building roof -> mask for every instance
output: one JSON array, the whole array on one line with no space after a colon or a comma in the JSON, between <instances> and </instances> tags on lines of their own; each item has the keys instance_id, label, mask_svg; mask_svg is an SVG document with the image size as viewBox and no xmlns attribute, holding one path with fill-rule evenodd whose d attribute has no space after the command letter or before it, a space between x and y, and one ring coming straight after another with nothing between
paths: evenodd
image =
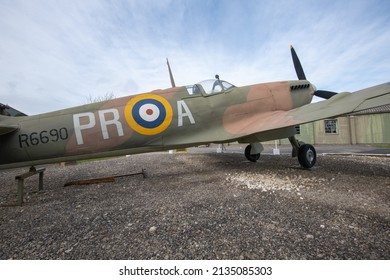
<instances>
[{"instance_id":1,"label":"building roof","mask_svg":"<svg viewBox=\"0 0 390 280\"><path fill-rule=\"evenodd\" d=\"M387 105L384 105L368 109L362 110L348 115L362 115L373 114L386 113L390 113L390 104L385 104Z\"/></svg>"}]
</instances>

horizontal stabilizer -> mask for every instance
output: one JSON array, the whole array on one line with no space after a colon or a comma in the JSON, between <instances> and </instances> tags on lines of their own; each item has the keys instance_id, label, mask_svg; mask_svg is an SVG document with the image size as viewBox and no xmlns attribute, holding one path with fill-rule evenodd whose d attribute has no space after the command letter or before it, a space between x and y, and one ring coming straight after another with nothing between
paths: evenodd
<instances>
[{"instance_id":1,"label":"horizontal stabilizer","mask_svg":"<svg viewBox=\"0 0 390 280\"><path fill-rule=\"evenodd\" d=\"M2 135L10 133L18 129L20 127L17 125L4 125L0 123L0 135Z\"/></svg>"},{"instance_id":2,"label":"horizontal stabilizer","mask_svg":"<svg viewBox=\"0 0 390 280\"><path fill-rule=\"evenodd\" d=\"M20 116L27 116L27 115L13 108L8 105L7 105L0 103L0 115L9 116L19 117Z\"/></svg>"}]
</instances>

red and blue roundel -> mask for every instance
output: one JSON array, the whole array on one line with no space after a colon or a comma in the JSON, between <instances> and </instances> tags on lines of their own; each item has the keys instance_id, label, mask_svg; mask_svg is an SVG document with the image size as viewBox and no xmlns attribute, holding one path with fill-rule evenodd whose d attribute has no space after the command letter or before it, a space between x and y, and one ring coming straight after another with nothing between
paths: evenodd
<instances>
[{"instance_id":1,"label":"red and blue roundel","mask_svg":"<svg viewBox=\"0 0 390 280\"><path fill-rule=\"evenodd\" d=\"M126 120L131 128L137 132L144 135L154 135L162 132L168 127L172 120L173 115L171 106L167 100L160 96L152 94L144 94L133 98L128 102L125 108L125 114Z\"/></svg>"}]
</instances>

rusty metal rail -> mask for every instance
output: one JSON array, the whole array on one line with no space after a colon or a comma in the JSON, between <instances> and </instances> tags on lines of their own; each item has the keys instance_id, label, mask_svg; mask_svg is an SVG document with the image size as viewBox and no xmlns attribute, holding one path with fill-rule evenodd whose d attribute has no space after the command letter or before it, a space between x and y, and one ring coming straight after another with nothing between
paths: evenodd
<instances>
[{"instance_id":1,"label":"rusty metal rail","mask_svg":"<svg viewBox=\"0 0 390 280\"><path fill-rule=\"evenodd\" d=\"M142 169L142 171L137 173L133 173L129 174L112 176L108 177L97 178L84 180L71 181L64 184L64 187L75 185L88 185L93 184L104 183L115 182L115 179L118 178L133 176L139 175L143 175L143 178L146 178L146 174L145 169Z\"/></svg>"}]
</instances>

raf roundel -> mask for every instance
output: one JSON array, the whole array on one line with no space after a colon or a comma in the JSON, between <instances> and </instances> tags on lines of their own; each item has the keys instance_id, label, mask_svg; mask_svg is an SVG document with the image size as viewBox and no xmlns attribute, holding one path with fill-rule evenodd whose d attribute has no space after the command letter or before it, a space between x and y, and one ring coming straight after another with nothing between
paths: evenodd
<instances>
[{"instance_id":1,"label":"raf roundel","mask_svg":"<svg viewBox=\"0 0 390 280\"><path fill-rule=\"evenodd\" d=\"M125 108L125 114L126 120L130 127L135 131L141 134L146 135L153 135L158 134L164 131L170 124L172 120L173 115L172 108L168 101L164 98L160 96L152 94L144 94L133 98L128 102Z\"/></svg>"}]
</instances>

